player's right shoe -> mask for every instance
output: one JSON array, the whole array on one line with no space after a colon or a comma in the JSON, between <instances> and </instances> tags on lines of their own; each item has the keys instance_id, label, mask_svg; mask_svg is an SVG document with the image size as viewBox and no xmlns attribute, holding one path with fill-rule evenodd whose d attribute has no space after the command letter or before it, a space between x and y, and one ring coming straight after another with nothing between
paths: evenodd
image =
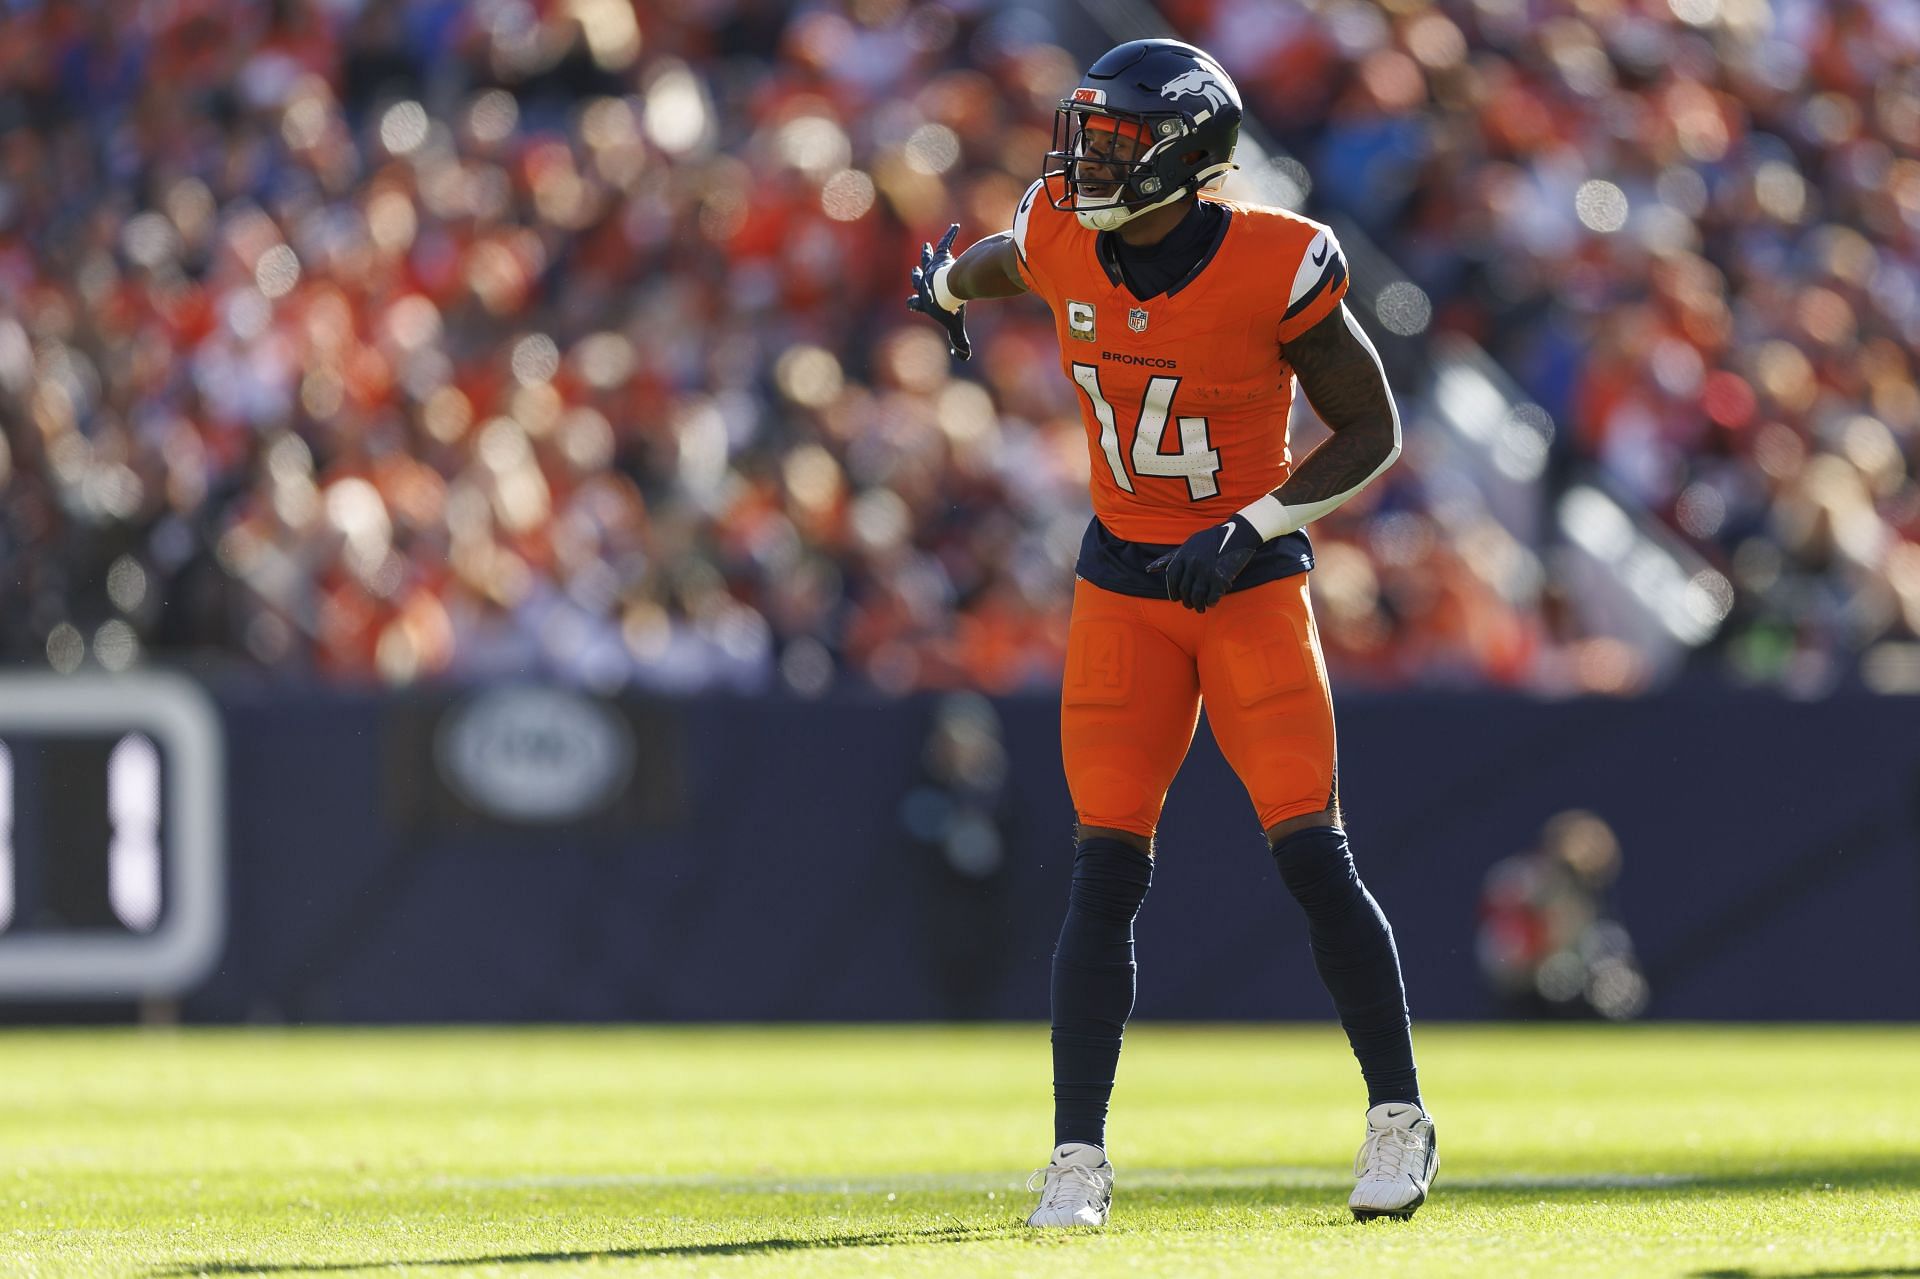
<instances>
[{"instance_id":1,"label":"player's right shoe","mask_svg":"<svg viewBox=\"0 0 1920 1279\"><path fill-rule=\"evenodd\" d=\"M1028 1182L1028 1190L1038 1190L1041 1199L1026 1224L1036 1227L1097 1227L1107 1224L1115 1171L1100 1147L1084 1143L1065 1143L1055 1149L1047 1167L1034 1171Z\"/></svg>"}]
</instances>

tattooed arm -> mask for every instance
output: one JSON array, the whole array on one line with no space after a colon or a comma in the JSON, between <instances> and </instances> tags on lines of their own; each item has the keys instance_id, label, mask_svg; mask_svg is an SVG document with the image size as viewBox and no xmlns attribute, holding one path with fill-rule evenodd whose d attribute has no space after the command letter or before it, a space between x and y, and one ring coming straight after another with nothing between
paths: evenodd
<instances>
[{"instance_id":1,"label":"tattooed arm","mask_svg":"<svg viewBox=\"0 0 1920 1279\"><path fill-rule=\"evenodd\" d=\"M1243 511L1267 539L1291 532L1331 512L1360 491L1393 463L1402 449L1399 416L1375 348L1344 305L1283 348L1308 399L1332 434L1304 458L1281 487Z\"/></svg>"},{"instance_id":2,"label":"tattooed arm","mask_svg":"<svg viewBox=\"0 0 1920 1279\"><path fill-rule=\"evenodd\" d=\"M1150 571L1165 571L1169 597L1201 612L1219 602L1260 545L1326 515L1360 491L1398 458L1401 446L1399 417L1376 351L1343 305L1283 348L1313 407L1333 433L1305 458L1281 487L1241 509L1225 524L1197 532L1179 548L1147 565Z\"/></svg>"}]
</instances>

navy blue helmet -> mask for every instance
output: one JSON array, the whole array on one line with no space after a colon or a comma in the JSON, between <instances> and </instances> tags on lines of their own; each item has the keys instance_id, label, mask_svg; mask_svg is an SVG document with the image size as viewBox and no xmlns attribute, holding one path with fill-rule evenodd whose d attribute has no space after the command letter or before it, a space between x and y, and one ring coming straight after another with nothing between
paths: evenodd
<instances>
[{"instance_id":1,"label":"navy blue helmet","mask_svg":"<svg viewBox=\"0 0 1920 1279\"><path fill-rule=\"evenodd\" d=\"M1209 185L1230 170L1243 114L1240 96L1231 78L1210 55L1191 45L1168 39L1147 39L1120 44L1096 61L1070 96L1059 104L1044 179L1052 207L1075 212L1082 224L1096 230L1113 230L1145 212Z\"/></svg>"}]
</instances>

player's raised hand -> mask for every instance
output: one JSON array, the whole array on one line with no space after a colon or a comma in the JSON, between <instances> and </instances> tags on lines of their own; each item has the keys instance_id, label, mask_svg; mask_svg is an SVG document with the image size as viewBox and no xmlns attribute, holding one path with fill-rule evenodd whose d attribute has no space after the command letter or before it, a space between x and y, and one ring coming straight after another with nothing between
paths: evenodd
<instances>
[{"instance_id":1,"label":"player's raised hand","mask_svg":"<svg viewBox=\"0 0 1920 1279\"><path fill-rule=\"evenodd\" d=\"M960 302L950 309L942 303L934 278L955 263L951 248L959 232L959 224L952 224L937 246L923 244L919 265L912 269L911 278L915 292L907 301L908 308L928 316L941 325L947 334L951 354L961 360L970 360L971 348L965 329L965 303Z\"/></svg>"},{"instance_id":2,"label":"player's raised hand","mask_svg":"<svg viewBox=\"0 0 1920 1279\"><path fill-rule=\"evenodd\" d=\"M1245 516L1237 514L1225 524L1213 526L1194 534L1178 549L1147 564L1147 572L1165 572L1169 597L1200 613L1217 604L1264 540Z\"/></svg>"}]
</instances>

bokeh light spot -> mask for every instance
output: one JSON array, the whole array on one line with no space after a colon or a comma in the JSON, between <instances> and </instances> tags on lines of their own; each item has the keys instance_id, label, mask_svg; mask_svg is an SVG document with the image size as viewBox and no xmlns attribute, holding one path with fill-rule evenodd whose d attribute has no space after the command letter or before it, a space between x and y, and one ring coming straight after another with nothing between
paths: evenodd
<instances>
[{"instance_id":1,"label":"bokeh light spot","mask_svg":"<svg viewBox=\"0 0 1920 1279\"><path fill-rule=\"evenodd\" d=\"M511 94L499 89L492 89L477 95L466 110L467 129L476 141L486 144L498 143L510 135L518 125L519 111L517 101Z\"/></svg>"},{"instance_id":2,"label":"bokeh light spot","mask_svg":"<svg viewBox=\"0 0 1920 1279\"><path fill-rule=\"evenodd\" d=\"M419 102L408 100L393 104L382 115L379 128L381 142L388 152L397 156L410 155L424 143L428 135L429 121L425 109Z\"/></svg>"},{"instance_id":3,"label":"bokeh light spot","mask_svg":"<svg viewBox=\"0 0 1920 1279\"><path fill-rule=\"evenodd\" d=\"M1591 230L1602 233L1615 233L1626 224L1629 212L1628 199L1620 187L1608 181L1597 179L1582 183L1575 196L1575 211L1581 223Z\"/></svg>"},{"instance_id":4,"label":"bokeh light spot","mask_svg":"<svg viewBox=\"0 0 1920 1279\"><path fill-rule=\"evenodd\" d=\"M1415 336L1426 331L1432 320L1432 304L1426 293L1412 282L1403 280L1389 284L1381 290L1375 301L1375 312L1382 326L1396 335L1407 337Z\"/></svg>"},{"instance_id":5,"label":"bokeh light spot","mask_svg":"<svg viewBox=\"0 0 1920 1279\"><path fill-rule=\"evenodd\" d=\"M48 662L55 671L62 674L70 674L79 668L85 657L85 639L75 627L68 623L62 622L54 627L49 634L45 648Z\"/></svg>"},{"instance_id":6,"label":"bokeh light spot","mask_svg":"<svg viewBox=\"0 0 1920 1279\"><path fill-rule=\"evenodd\" d=\"M293 250L284 244L272 246L262 253L255 266L255 280L261 294L270 299L281 298L293 290L300 276L300 264Z\"/></svg>"},{"instance_id":7,"label":"bokeh light spot","mask_svg":"<svg viewBox=\"0 0 1920 1279\"><path fill-rule=\"evenodd\" d=\"M867 214L873 206L875 198L875 187L868 175L858 170L845 169L829 177L821 190L821 208L831 219L844 222L856 221Z\"/></svg>"},{"instance_id":8,"label":"bokeh light spot","mask_svg":"<svg viewBox=\"0 0 1920 1279\"><path fill-rule=\"evenodd\" d=\"M559 352L554 340L543 332L525 336L515 343L510 358L510 365L513 376L523 386L549 382L559 369Z\"/></svg>"},{"instance_id":9,"label":"bokeh light spot","mask_svg":"<svg viewBox=\"0 0 1920 1279\"><path fill-rule=\"evenodd\" d=\"M930 123L919 127L909 136L905 145L905 157L908 165L918 172L931 175L945 174L960 160L961 148L959 136L950 128L942 124Z\"/></svg>"}]
</instances>

